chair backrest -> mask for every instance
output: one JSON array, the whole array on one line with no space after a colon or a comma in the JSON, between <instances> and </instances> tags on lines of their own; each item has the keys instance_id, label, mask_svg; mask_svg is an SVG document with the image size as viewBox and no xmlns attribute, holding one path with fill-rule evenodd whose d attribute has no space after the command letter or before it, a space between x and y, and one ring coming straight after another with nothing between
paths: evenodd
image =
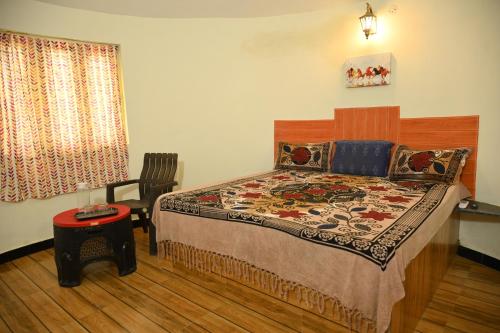
<instances>
[{"instance_id":1,"label":"chair backrest","mask_svg":"<svg viewBox=\"0 0 500 333\"><path fill-rule=\"evenodd\" d=\"M177 153L145 153L143 167L140 177L139 184L139 188L140 198L143 199L147 198L149 194L151 186L164 184L168 182L172 182L176 173L177 167L177 160L178 156Z\"/></svg>"}]
</instances>

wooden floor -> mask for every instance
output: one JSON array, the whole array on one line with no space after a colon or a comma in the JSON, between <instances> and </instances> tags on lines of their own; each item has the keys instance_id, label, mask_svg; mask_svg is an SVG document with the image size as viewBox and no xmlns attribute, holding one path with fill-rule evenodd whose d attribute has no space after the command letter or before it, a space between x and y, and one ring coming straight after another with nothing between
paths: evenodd
<instances>
[{"instance_id":1,"label":"wooden floor","mask_svg":"<svg viewBox=\"0 0 500 333\"><path fill-rule=\"evenodd\" d=\"M223 285L212 280L177 270L160 269L156 258L147 255L147 238L140 229L136 229L137 255L138 263L136 273L120 278L113 263L104 262L95 263L86 267L81 285L74 288L62 288L58 286L56 270L52 250L43 251L0 266L0 332L86 332L259 332L348 332L348 330L315 315L261 294L238 284ZM500 332L500 272L488 268L456 256L453 266L448 272L418 325L416 332Z\"/></svg>"}]
</instances>

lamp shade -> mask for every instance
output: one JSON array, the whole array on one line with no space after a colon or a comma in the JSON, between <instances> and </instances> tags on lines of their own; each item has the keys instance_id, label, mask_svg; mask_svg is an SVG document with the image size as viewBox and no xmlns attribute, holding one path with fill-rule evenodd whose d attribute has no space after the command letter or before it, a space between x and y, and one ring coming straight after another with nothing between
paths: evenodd
<instances>
[{"instance_id":1,"label":"lamp shade","mask_svg":"<svg viewBox=\"0 0 500 333\"><path fill-rule=\"evenodd\" d=\"M367 2L367 7L366 12L363 16L359 17L362 29L366 37L367 40L370 34L376 34L377 18L373 13L371 6Z\"/></svg>"}]
</instances>

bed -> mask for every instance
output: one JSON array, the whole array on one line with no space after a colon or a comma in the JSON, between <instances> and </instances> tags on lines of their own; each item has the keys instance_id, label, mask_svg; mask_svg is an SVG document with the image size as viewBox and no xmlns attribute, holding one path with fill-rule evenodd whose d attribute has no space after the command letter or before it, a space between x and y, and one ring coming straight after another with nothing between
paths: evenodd
<instances>
[{"instance_id":1,"label":"bed","mask_svg":"<svg viewBox=\"0 0 500 333\"><path fill-rule=\"evenodd\" d=\"M458 236L458 223L454 209L460 198L475 194L475 169L477 152L478 116L435 118L399 119L399 107L336 109L334 120L275 121L275 154L280 142L321 142L345 139L381 139L418 148L469 147L473 149L462 174L461 183L450 186L434 182L389 181L385 178L335 174L326 172L280 169L199 188L175 192L160 197L155 204L153 219L156 226L158 253L161 258L195 271L219 275L245 284L290 303L314 312L359 332L383 331L403 332L412 331L455 252Z\"/></svg>"}]
</instances>

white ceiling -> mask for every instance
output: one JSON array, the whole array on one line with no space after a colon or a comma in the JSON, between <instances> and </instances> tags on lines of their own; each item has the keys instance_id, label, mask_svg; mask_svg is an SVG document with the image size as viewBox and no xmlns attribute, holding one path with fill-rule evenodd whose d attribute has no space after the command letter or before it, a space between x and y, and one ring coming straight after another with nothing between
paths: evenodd
<instances>
[{"instance_id":1,"label":"white ceiling","mask_svg":"<svg viewBox=\"0 0 500 333\"><path fill-rule=\"evenodd\" d=\"M114 14L144 17L171 18L189 18L216 17L250 17L273 16L314 11L333 6L334 2L339 0L37 0L47 3L68 7Z\"/></svg>"}]
</instances>

